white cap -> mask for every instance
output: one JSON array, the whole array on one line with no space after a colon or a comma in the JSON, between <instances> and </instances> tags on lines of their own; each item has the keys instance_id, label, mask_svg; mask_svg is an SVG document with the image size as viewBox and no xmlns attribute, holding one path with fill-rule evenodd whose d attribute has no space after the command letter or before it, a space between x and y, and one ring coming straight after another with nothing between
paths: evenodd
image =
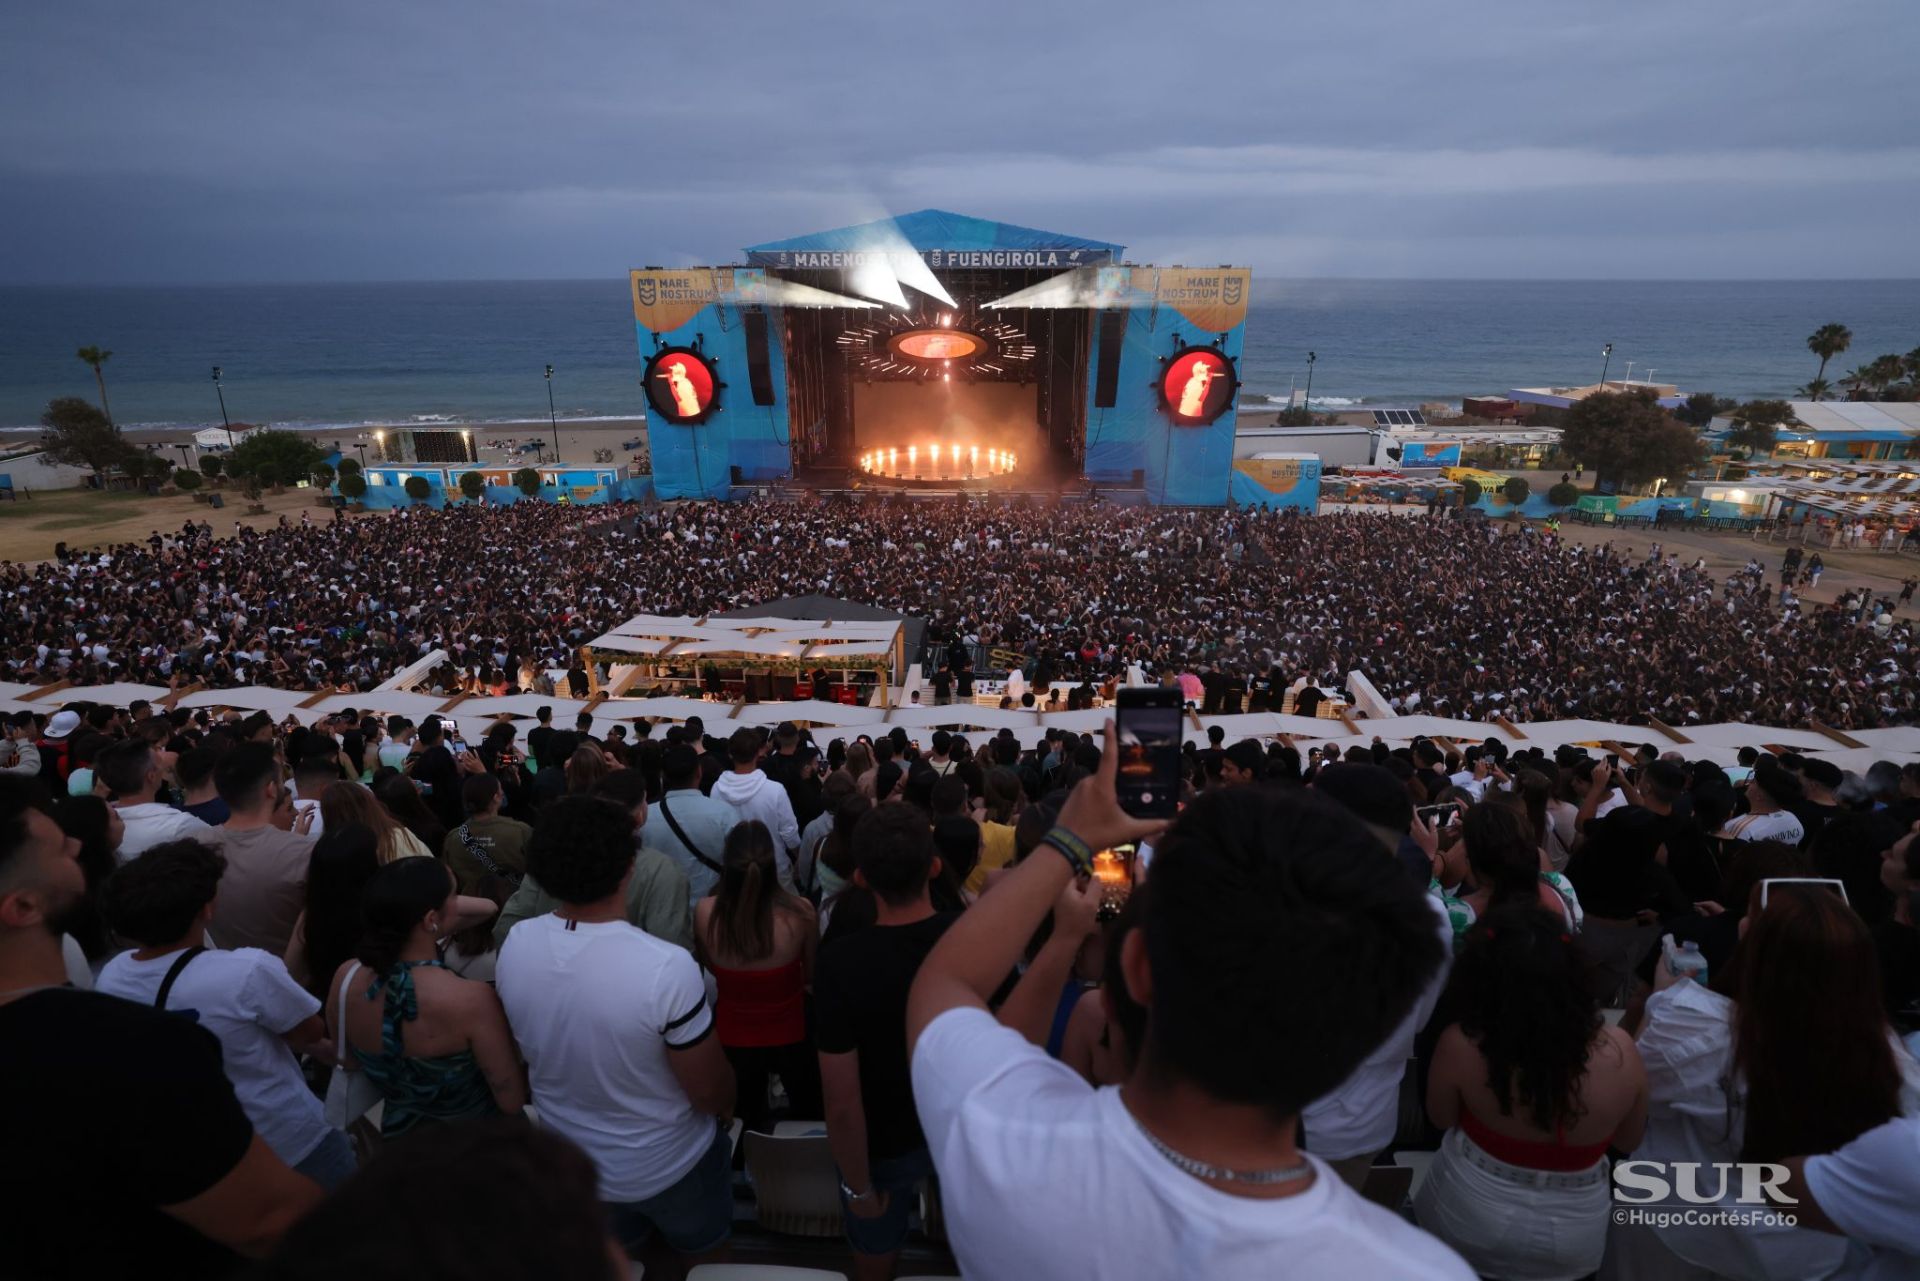
<instances>
[{"instance_id":1,"label":"white cap","mask_svg":"<svg viewBox=\"0 0 1920 1281\"><path fill-rule=\"evenodd\" d=\"M69 710L62 710L54 715L48 723L45 733L46 737L53 739L65 738L82 725L79 713Z\"/></svg>"}]
</instances>

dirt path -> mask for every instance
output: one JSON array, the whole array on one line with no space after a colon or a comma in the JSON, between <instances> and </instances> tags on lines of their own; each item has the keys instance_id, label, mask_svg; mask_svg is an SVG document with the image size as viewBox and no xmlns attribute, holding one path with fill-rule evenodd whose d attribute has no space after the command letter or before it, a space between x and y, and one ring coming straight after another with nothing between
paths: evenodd
<instances>
[{"instance_id":1,"label":"dirt path","mask_svg":"<svg viewBox=\"0 0 1920 1281\"><path fill-rule=\"evenodd\" d=\"M172 532L190 521L210 521L217 536L230 536L238 523L257 528L277 523L282 514L295 523L303 510L316 522L333 518L318 505L319 493L312 489L290 489L280 495L263 495L266 515L243 515L248 503L235 491L224 491L225 507L217 511L187 495L153 497L131 492L103 492L83 490L41 491L32 497L0 502L0 559L32 562L52 558L57 542L78 550L144 539L155 531Z\"/></svg>"}]
</instances>

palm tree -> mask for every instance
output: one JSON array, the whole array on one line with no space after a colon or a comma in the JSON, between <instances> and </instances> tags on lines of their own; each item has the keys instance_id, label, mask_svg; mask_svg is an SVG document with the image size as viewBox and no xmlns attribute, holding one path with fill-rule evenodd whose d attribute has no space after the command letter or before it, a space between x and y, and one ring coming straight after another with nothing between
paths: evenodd
<instances>
[{"instance_id":1,"label":"palm tree","mask_svg":"<svg viewBox=\"0 0 1920 1281\"><path fill-rule=\"evenodd\" d=\"M1906 354L1904 361L1906 367L1908 380L1920 387L1920 346Z\"/></svg>"},{"instance_id":2,"label":"palm tree","mask_svg":"<svg viewBox=\"0 0 1920 1281\"><path fill-rule=\"evenodd\" d=\"M1839 385L1847 392L1849 399L1857 399L1860 393L1872 383L1872 376L1865 367L1857 367L1847 372L1839 381Z\"/></svg>"},{"instance_id":3,"label":"palm tree","mask_svg":"<svg viewBox=\"0 0 1920 1281\"><path fill-rule=\"evenodd\" d=\"M1873 387L1877 398L1884 399L1890 387L1903 379L1906 372L1906 364L1902 357L1890 354L1878 357L1868 364L1864 371Z\"/></svg>"},{"instance_id":4,"label":"palm tree","mask_svg":"<svg viewBox=\"0 0 1920 1281\"><path fill-rule=\"evenodd\" d=\"M92 367L98 384L103 412L111 424L111 414L105 389L102 365L113 356L113 351L90 345L79 349L76 354L79 359Z\"/></svg>"},{"instance_id":5,"label":"palm tree","mask_svg":"<svg viewBox=\"0 0 1920 1281\"><path fill-rule=\"evenodd\" d=\"M1823 378L1828 361L1833 357L1846 351L1850 346L1852 335L1847 327L1838 323L1829 323L1819 327L1806 341L1809 350L1821 358L1816 378Z\"/></svg>"},{"instance_id":6,"label":"palm tree","mask_svg":"<svg viewBox=\"0 0 1920 1281\"><path fill-rule=\"evenodd\" d=\"M1832 390L1832 384L1823 378L1817 378L1797 389L1797 394L1817 402Z\"/></svg>"}]
</instances>

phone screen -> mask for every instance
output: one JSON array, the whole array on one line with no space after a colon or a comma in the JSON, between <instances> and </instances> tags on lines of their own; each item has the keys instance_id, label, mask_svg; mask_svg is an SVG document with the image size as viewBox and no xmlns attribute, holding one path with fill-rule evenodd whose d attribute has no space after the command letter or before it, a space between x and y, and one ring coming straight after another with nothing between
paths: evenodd
<instances>
[{"instance_id":1,"label":"phone screen","mask_svg":"<svg viewBox=\"0 0 1920 1281\"><path fill-rule=\"evenodd\" d=\"M1115 725L1118 741L1117 791L1121 808L1138 817L1170 818L1178 811L1182 714L1177 690L1147 689L1124 689L1119 691Z\"/></svg>"},{"instance_id":2,"label":"phone screen","mask_svg":"<svg viewBox=\"0 0 1920 1281\"><path fill-rule=\"evenodd\" d=\"M1104 921L1112 920L1119 915L1136 883L1137 873L1136 866L1137 846L1125 844L1095 854L1093 875L1101 886L1101 902L1097 919Z\"/></svg>"}]
</instances>

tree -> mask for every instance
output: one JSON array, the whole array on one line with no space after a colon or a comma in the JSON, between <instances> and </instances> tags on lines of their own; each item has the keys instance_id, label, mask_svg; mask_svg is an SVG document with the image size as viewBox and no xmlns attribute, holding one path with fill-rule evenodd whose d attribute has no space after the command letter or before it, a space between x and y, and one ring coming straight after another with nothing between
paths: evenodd
<instances>
[{"instance_id":1,"label":"tree","mask_svg":"<svg viewBox=\"0 0 1920 1281\"><path fill-rule=\"evenodd\" d=\"M1821 359L1815 379L1823 379L1826 366L1832 357L1844 353L1850 346L1852 335L1847 327L1837 322L1821 325L1806 341L1807 348Z\"/></svg>"},{"instance_id":2,"label":"tree","mask_svg":"<svg viewBox=\"0 0 1920 1281\"><path fill-rule=\"evenodd\" d=\"M1570 482L1560 482L1553 485L1548 492L1548 502L1557 507L1572 507L1579 501L1580 489Z\"/></svg>"},{"instance_id":3,"label":"tree","mask_svg":"<svg viewBox=\"0 0 1920 1281\"><path fill-rule=\"evenodd\" d=\"M260 476L263 484L278 486L311 474L324 455L317 445L306 436L291 431L260 429L251 432L234 447L229 457L227 467L229 474L240 477L252 474Z\"/></svg>"},{"instance_id":4,"label":"tree","mask_svg":"<svg viewBox=\"0 0 1920 1281\"><path fill-rule=\"evenodd\" d=\"M1276 416L1275 426L1292 427L1310 426L1314 424L1315 418L1311 411L1303 406L1293 406L1279 412Z\"/></svg>"},{"instance_id":5,"label":"tree","mask_svg":"<svg viewBox=\"0 0 1920 1281\"><path fill-rule=\"evenodd\" d=\"M538 496L541 486L541 480L539 472L530 466L514 472L513 482L523 495L530 497Z\"/></svg>"},{"instance_id":6,"label":"tree","mask_svg":"<svg viewBox=\"0 0 1920 1281\"><path fill-rule=\"evenodd\" d=\"M137 452L101 410L78 397L61 397L50 401L40 420L47 431L40 442L49 461L62 465L86 467L98 476L123 465L130 456Z\"/></svg>"},{"instance_id":7,"label":"tree","mask_svg":"<svg viewBox=\"0 0 1920 1281\"><path fill-rule=\"evenodd\" d=\"M1483 495L1483 490L1479 482L1471 477L1469 477L1462 482L1462 507L1472 507L1479 503Z\"/></svg>"},{"instance_id":8,"label":"tree","mask_svg":"<svg viewBox=\"0 0 1920 1281\"><path fill-rule=\"evenodd\" d=\"M199 469L207 479L216 479L221 476L225 468L225 461L219 454L203 454L198 461Z\"/></svg>"},{"instance_id":9,"label":"tree","mask_svg":"<svg viewBox=\"0 0 1920 1281\"><path fill-rule=\"evenodd\" d=\"M1726 444L1731 448L1745 448L1751 457L1771 453L1775 447L1780 428L1798 422L1788 401L1776 400L1752 400L1738 407L1731 416L1733 428L1726 437Z\"/></svg>"},{"instance_id":10,"label":"tree","mask_svg":"<svg viewBox=\"0 0 1920 1281\"><path fill-rule=\"evenodd\" d=\"M1668 415L1650 390L1637 389L1624 392L1602 392L1583 398L1568 409L1563 425L1562 450L1584 461L1594 469L1596 488L1604 478L1624 487L1640 485L1658 478L1684 479L1702 458L1702 445L1694 429Z\"/></svg>"},{"instance_id":11,"label":"tree","mask_svg":"<svg viewBox=\"0 0 1920 1281\"><path fill-rule=\"evenodd\" d=\"M1822 377L1810 381L1797 389L1797 393L1817 403L1831 392L1833 385Z\"/></svg>"},{"instance_id":12,"label":"tree","mask_svg":"<svg viewBox=\"0 0 1920 1281\"><path fill-rule=\"evenodd\" d=\"M364 496L368 487L364 476L359 471L341 474L339 485L341 495L353 502L359 502Z\"/></svg>"},{"instance_id":13,"label":"tree","mask_svg":"<svg viewBox=\"0 0 1920 1281\"><path fill-rule=\"evenodd\" d=\"M324 489L330 487L334 482L336 475L334 467L322 460L314 465L311 472L311 476L318 487Z\"/></svg>"},{"instance_id":14,"label":"tree","mask_svg":"<svg viewBox=\"0 0 1920 1281\"><path fill-rule=\"evenodd\" d=\"M429 483L424 477L415 475L407 477L403 487L406 494L416 502L425 500L430 497L431 487Z\"/></svg>"},{"instance_id":15,"label":"tree","mask_svg":"<svg viewBox=\"0 0 1920 1281\"><path fill-rule=\"evenodd\" d=\"M338 465L338 473L342 477L361 474L363 469L359 461L350 457L342 457Z\"/></svg>"},{"instance_id":16,"label":"tree","mask_svg":"<svg viewBox=\"0 0 1920 1281\"><path fill-rule=\"evenodd\" d=\"M1906 377L1906 362L1901 356L1888 354L1876 358L1867 365L1863 372L1874 391L1876 399L1887 400L1889 391Z\"/></svg>"},{"instance_id":17,"label":"tree","mask_svg":"<svg viewBox=\"0 0 1920 1281\"><path fill-rule=\"evenodd\" d=\"M111 414L104 385L103 366L113 355L113 351L103 349L95 345L79 348L76 354L78 358L92 368L95 374L100 396L102 413L111 424Z\"/></svg>"},{"instance_id":18,"label":"tree","mask_svg":"<svg viewBox=\"0 0 1920 1281\"><path fill-rule=\"evenodd\" d=\"M183 467L175 470L172 476L172 480L176 488L183 492L190 493L200 488L203 482L200 473Z\"/></svg>"},{"instance_id":19,"label":"tree","mask_svg":"<svg viewBox=\"0 0 1920 1281\"><path fill-rule=\"evenodd\" d=\"M1920 347L1916 347L1904 357L1908 381L1920 386Z\"/></svg>"},{"instance_id":20,"label":"tree","mask_svg":"<svg viewBox=\"0 0 1920 1281\"><path fill-rule=\"evenodd\" d=\"M1529 483L1525 478L1516 476L1507 479L1501 487L1502 494L1512 503L1517 506L1524 503L1528 498L1531 492Z\"/></svg>"},{"instance_id":21,"label":"tree","mask_svg":"<svg viewBox=\"0 0 1920 1281\"><path fill-rule=\"evenodd\" d=\"M1721 401L1712 392L1697 392L1688 396L1681 408L1675 411L1675 417L1697 428L1703 429L1709 426L1719 409Z\"/></svg>"},{"instance_id":22,"label":"tree","mask_svg":"<svg viewBox=\"0 0 1920 1281\"><path fill-rule=\"evenodd\" d=\"M483 497L485 489L485 480L483 475L476 471L468 471L461 474L459 481L459 488L463 495L471 501L477 502Z\"/></svg>"},{"instance_id":23,"label":"tree","mask_svg":"<svg viewBox=\"0 0 1920 1281\"><path fill-rule=\"evenodd\" d=\"M128 453L118 464L120 469L125 476L137 483L150 475L163 474L167 466L165 460L156 458L149 454L130 447Z\"/></svg>"}]
</instances>

